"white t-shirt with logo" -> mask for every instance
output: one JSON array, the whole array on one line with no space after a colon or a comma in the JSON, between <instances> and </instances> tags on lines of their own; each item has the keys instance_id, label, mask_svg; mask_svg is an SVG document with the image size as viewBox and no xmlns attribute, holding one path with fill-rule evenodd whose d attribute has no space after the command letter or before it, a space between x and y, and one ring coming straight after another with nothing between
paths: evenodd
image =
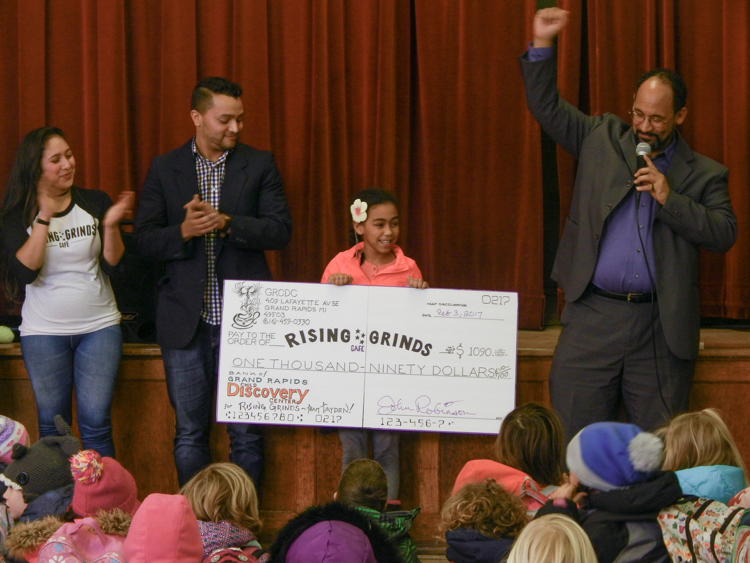
<instances>
[{"instance_id":1,"label":"white t-shirt with logo","mask_svg":"<svg viewBox=\"0 0 750 563\"><path fill-rule=\"evenodd\" d=\"M99 228L100 220L80 206L81 201L74 197L70 207L64 213L51 217L44 262L36 279L26 286L26 294L22 312L21 335L64 335L85 334L120 323L121 318L109 279L100 266L102 243Z\"/></svg>"}]
</instances>

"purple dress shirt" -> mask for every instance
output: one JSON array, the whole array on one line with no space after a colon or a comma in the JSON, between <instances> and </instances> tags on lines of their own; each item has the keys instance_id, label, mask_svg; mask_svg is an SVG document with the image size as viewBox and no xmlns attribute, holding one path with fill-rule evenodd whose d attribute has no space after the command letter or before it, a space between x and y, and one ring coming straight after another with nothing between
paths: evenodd
<instances>
[{"instance_id":1,"label":"purple dress shirt","mask_svg":"<svg viewBox=\"0 0 750 563\"><path fill-rule=\"evenodd\" d=\"M648 293L652 291L651 278L655 277L655 267L652 237L654 217L661 205L647 192L643 192L640 199L640 206L636 208L635 190L632 190L612 212L606 221L599 248L597 262L592 281L599 288L618 293ZM669 146L652 160L659 172L666 175L676 148L676 136L674 136ZM530 42L527 56L529 61L538 61L546 59L554 55L555 47L534 48Z\"/></svg>"}]
</instances>

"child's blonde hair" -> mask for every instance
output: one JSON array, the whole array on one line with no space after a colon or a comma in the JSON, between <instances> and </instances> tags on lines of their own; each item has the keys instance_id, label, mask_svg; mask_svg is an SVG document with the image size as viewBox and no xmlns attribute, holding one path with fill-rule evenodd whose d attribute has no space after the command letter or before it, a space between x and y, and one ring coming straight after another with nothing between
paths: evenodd
<instances>
[{"instance_id":1,"label":"child's blonde hair","mask_svg":"<svg viewBox=\"0 0 750 563\"><path fill-rule=\"evenodd\" d=\"M559 485L563 484L563 471L564 445L562 428L558 414L540 404L528 403L511 411L502 422L495 444L495 457L497 461L526 473L534 479L540 486Z\"/></svg>"},{"instance_id":2,"label":"child's blonde hair","mask_svg":"<svg viewBox=\"0 0 750 563\"><path fill-rule=\"evenodd\" d=\"M441 517L440 532L461 528L474 529L483 535L491 538L516 537L527 523L528 519L525 507L522 501L507 491L492 478L478 483L469 483L447 500L441 511Z\"/></svg>"},{"instance_id":3,"label":"child's blonde hair","mask_svg":"<svg viewBox=\"0 0 750 563\"><path fill-rule=\"evenodd\" d=\"M369 459L358 459L349 463L345 468L339 483L336 496L337 501L350 506L362 506L381 511L385 508L387 500L387 479L384 470L376 461Z\"/></svg>"},{"instance_id":4,"label":"child's blonde hair","mask_svg":"<svg viewBox=\"0 0 750 563\"><path fill-rule=\"evenodd\" d=\"M525 527L515 542L506 563L597 563L597 557L590 540L582 528L571 518L565 515L553 513L535 519Z\"/></svg>"},{"instance_id":5,"label":"child's blonde hair","mask_svg":"<svg viewBox=\"0 0 750 563\"><path fill-rule=\"evenodd\" d=\"M258 497L253 481L244 470L234 463L222 462L209 465L189 480L180 491L190 504L198 520L208 522L226 521L233 525L243 527L257 534L262 525L259 515Z\"/></svg>"},{"instance_id":6,"label":"child's blonde hair","mask_svg":"<svg viewBox=\"0 0 750 563\"><path fill-rule=\"evenodd\" d=\"M657 431L657 435L662 438L665 444L665 458L662 469L674 471L702 466L723 465L735 466L742 470L747 485L747 470L734 440L718 410L710 408L697 412L684 413L675 417L668 425Z\"/></svg>"}]
</instances>

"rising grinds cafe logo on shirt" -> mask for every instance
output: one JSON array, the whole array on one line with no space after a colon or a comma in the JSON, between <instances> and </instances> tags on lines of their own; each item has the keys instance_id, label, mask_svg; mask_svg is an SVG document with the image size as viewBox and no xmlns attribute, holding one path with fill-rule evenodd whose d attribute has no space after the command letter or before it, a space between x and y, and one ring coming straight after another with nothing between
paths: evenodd
<instances>
[{"instance_id":1,"label":"rising grinds cafe logo on shirt","mask_svg":"<svg viewBox=\"0 0 750 563\"><path fill-rule=\"evenodd\" d=\"M97 228L96 224L92 223L57 231L50 231L48 234L48 246L52 246L56 245L60 248L68 248L71 243L75 243L79 239L92 237L96 234Z\"/></svg>"},{"instance_id":2,"label":"rising grinds cafe logo on shirt","mask_svg":"<svg viewBox=\"0 0 750 563\"><path fill-rule=\"evenodd\" d=\"M253 327L260 316L261 294L262 285L258 283L240 282L235 285L234 291L241 299L241 312L234 315L232 325L235 329L247 329Z\"/></svg>"}]
</instances>

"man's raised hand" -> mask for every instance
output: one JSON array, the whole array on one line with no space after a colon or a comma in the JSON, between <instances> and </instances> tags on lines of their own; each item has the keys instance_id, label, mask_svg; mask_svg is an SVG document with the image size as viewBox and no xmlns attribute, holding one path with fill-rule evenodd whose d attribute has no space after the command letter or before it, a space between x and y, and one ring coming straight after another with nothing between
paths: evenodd
<instances>
[{"instance_id":1,"label":"man's raised hand","mask_svg":"<svg viewBox=\"0 0 750 563\"><path fill-rule=\"evenodd\" d=\"M569 12L559 8L545 8L536 12L533 24L533 32L534 36L533 43L533 47L537 48L544 47L549 47L553 45L553 40L567 24L568 20Z\"/></svg>"}]
</instances>

